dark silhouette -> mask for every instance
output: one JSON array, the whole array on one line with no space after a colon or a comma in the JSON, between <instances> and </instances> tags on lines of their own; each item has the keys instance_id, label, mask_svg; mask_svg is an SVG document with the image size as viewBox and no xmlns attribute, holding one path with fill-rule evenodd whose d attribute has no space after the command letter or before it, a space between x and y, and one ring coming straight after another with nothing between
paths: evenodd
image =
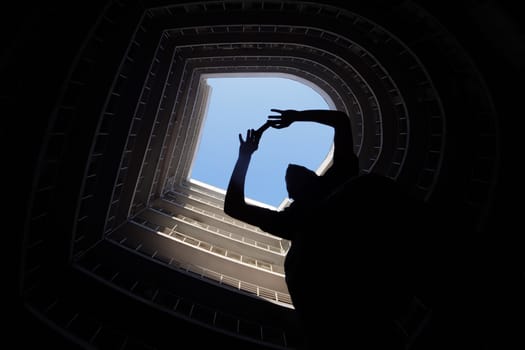
<instances>
[{"instance_id":1,"label":"dark silhouette","mask_svg":"<svg viewBox=\"0 0 525 350\"><path fill-rule=\"evenodd\" d=\"M399 348L407 345L408 338L399 326L399 320L405 312L415 293L414 273L409 273L408 264L414 264L414 255L408 252L408 246L416 240L408 235L412 230L404 219L407 213L415 214L416 207L410 204L393 180L379 175L359 174L358 159L353 150L352 130L348 116L341 111L319 110L298 111L271 109L280 114L271 116L259 130L248 129L245 141L239 134L240 145L239 154L227 190L224 209L227 214L292 242L285 261L286 282L305 337L305 346L310 349L325 349L359 345L360 349ZM322 177L301 165L289 164L286 173L286 185L289 196L294 202L281 212L247 204L244 197L245 180L252 153L256 151L263 132L270 127L281 129L299 121L316 122L334 127L334 152L331 166Z\"/></svg>"}]
</instances>

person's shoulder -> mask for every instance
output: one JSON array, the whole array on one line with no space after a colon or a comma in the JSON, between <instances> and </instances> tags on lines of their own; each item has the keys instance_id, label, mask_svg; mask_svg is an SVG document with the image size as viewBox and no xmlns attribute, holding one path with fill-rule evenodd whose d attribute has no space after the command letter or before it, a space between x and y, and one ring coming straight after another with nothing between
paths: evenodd
<instances>
[{"instance_id":1,"label":"person's shoulder","mask_svg":"<svg viewBox=\"0 0 525 350\"><path fill-rule=\"evenodd\" d=\"M399 192L399 186L396 181L383 175L372 173L362 174L349 178L343 185L339 187L337 191L339 195L348 195L354 198L366 199L365 197L371 200L376 197L393 196Z\"/></svg>"},{"instance_id":2,"label":"person's shoulder","mask_svg":"<svg viewBox=\"0 0 525 350\"><path fill-rule=\"evenodd\" d=\"M279 213L283 216L291 216L303 213L304 210L310 206L310 202L298 200L299 201L294 201L289 205L281 211Z\"/></svg>"}]
</instances>

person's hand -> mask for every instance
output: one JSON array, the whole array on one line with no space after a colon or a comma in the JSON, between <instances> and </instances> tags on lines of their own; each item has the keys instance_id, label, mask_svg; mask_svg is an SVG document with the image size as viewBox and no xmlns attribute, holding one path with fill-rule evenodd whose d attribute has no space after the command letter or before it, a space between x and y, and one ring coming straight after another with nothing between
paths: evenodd
<instances>
[{"instance_id":1,"label":"person's hand","mask_svg":"<svg viewBox=\"0 0 525 350\"><path fill-rule=\"evenodd\" d=\"M268 117L272 127L279 129L285 128L291 125L295 121L297 121L299 116L300 112L295 110L287 110L271 109L272 112L280 113L280 115L269 115Z\"/></svg>"},{"instance_id":2,"label":"person's hand","mask_svg":"<svg viewBox=\"0 0 525 350\"><path fill-rule=\"evenodd\" d=\"M248 129L246 135L246 140L243 139L242 134L239 134L240 147L239 150L240 155L250 155L254 153L258 148L258 146L260 139L262 133L258 133L253 129Z\"/></svg>"}]
</instances>

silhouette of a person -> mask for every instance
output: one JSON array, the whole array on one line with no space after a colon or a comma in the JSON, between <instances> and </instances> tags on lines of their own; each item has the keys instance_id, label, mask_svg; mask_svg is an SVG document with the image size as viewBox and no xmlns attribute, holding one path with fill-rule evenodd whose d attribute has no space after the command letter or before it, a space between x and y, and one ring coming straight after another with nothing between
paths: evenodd
<instances>
[{"instance_id":1,"label":"silhouette of a person","mask_svg":"<svg viewBox=\"0 0 525 350\"><path fill-rule=\"evenodd\" d=\"M309 349L325 349L358 345L362 348L375 349L379 346L388 346L389 350L400 347L403 340L396 329L393 318L406 303L404 291L394 290L393 284L407 285L407 279L399 273L404 268L393 261L394 243L392 238L383 239L381 231L389 229L393 222L398 222L399 211L403 207L397 199L399 194L392 180L385 177L367 174L359 175L358 159L353 150L353 141L350 120L344 112L329 110L308 110L304 111L271 109L280 115L271 115L266 123L258 130L248 129L245 141L239 133L240 146L238 158L231 176L225 199L224 210L228 215L259 227L264 231L292 241L285 260L285 280L305 338L305 346ZM257 150L262 133L270 127L279 129L288 127L295 122L315 122L334 127L334 141L333 160L329 169L321 176L303 166L289 163L285 177L289 198L294 201L282 212L247 204L244 195L245 180L252 154Z\"/></svg>"},{"instance_id":2,"label":"silhouette of a person","mask_svg":"<svg viewBox=\"0 0 525 350\"><path fill-rule=\"evenodd\" d=\"M300 165L290 164L287 169L285 179L289 198L294 201L291 207L314 203L349 178L358 174L358 159L353 152L353 140L351 126L348 116L344 112L328 110L310 110L304 111L271 109L281 115L268 116L269 120L258 130L249 129L245 140L239 135L240 145L239 156L230 180L225 200L225 211L232 216L257 226L266 225L271 218L267 216L274 216L276 212L247 204L244 200L244 184L251 156L257 149L262 133L269 127L280 129L288 127L294 122L302 121L315 122L334 127L334 148L332 165L323 176L318 176L315 172Z\"/></svg>"}]
</instances>

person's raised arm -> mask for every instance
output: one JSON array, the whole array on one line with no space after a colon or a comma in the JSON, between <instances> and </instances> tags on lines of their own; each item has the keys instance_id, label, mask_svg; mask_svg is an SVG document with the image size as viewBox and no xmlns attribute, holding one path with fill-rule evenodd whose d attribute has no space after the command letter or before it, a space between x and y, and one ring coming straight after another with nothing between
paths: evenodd
<instances>
[{"instance_id":1,"label":"person's raised arm","mask_svg":"<svg viewBox=\"0 0 525 350\"><path fill-rule=\"evenodd\" d=\"M263 132L272 124L268 122L257 130L251 129L247 131L246 140L243 140L242 135L239 135L240 144L239 151L239 155L230 179L225 198L224 209L225 213L235 218L259 227L275 235L288 239L287 230L283 228L286 223L283 213L253 205L247 204L245 200L245 183L247 172L252 155L258 148L258 143Z\"/></svg>"},{"instance_id":2,"label":"person's raised arm","mask_svg":"<svg viewBox=\"0 0 525 350\"><path fill-rule=\"evenodd\" d=\"M225 198L224 209L225 213L233 217L246 221L248 209L245 200L245 181L250 161L253 153L257 150L260 136L255 130L251 129L247 131L246 140L243 140L242 135L239 134L240 147L239 148L239 154L230 179Z\"/></svg>"},{"instance_id":3,"label":"person's raised arm","mask_svg":"<svg viewBox=\"0 0 525 350\"><path fill-rule=\"evenodd\" d=\"M333 162L335 166L346 165L350 165L357 168L357 158L353 151L353 138L350 120L347 114L341 111L331 110L305 110L301 111L293 110L289 110L271 109L271 111L281 114L268 116L271 126L278 129L288 127L294 122L306 121L309 122L316 122L321 124L330 126L334 128L334 149Z\"/></svg>"}]
</instances>

